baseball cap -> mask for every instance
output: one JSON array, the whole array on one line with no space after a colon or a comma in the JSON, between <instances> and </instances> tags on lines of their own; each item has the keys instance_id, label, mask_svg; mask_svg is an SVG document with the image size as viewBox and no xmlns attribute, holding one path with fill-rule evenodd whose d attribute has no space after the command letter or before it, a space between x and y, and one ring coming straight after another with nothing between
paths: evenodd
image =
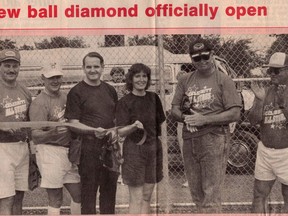
<instances>
[{"instance_id":1,"label":"baseball cap","mask_svg":"<svg viewBox=\"0 0 288 216\"><path fill-rule=\"evenodd\" d=\"M5 49L1 51L0 52L0 62L2 62L8 60L14 60L18 62L20 62L20 54L18 50L9 49Z\"/></svg>"},{"instance_id":2,"label":"baseball cap","mask_svg":"<svg viewBox=\"0 0 288 216\"><path fill-rule=\"evenodd\" d=\"M192 55L204 52L210 52L212 49L208 42L206 40L202 39L197 39L197 40L190 44L189 47L189 54Z\"/></svg>"},{"instance_id":3,"label":"baseball cap","mask_svg":"<svg viewBox=\"0 0 288 216\"><path fill-rule=\"evenodd\" d=\"M63 74L60 70L54 69L50 70L48 70L43 73L42 75L46 78L50 78L54 76L63 76Z\"/></svg>"},{"instance_id":4,"label":"baseball cap","mask_svg":"<svg viewBox=\"0 0 288 216\"><path fill-rule=\"evenodd\" d=\"M277 52L275 53L271 56L268 64L263 66L264 67L269 67L280 68L288 66L288 58L287 54L286 54L282 52Z\"/></svg>"}]
</instances>

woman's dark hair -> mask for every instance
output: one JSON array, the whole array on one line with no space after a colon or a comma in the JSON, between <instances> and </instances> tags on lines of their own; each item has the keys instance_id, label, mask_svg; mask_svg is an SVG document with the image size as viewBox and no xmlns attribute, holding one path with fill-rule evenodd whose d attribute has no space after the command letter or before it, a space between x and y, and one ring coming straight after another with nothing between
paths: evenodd
<instances>
[{"instance_id":1,"label":"woman's dark hair","mask_svg":"<svg viewBox=\"0 0 288 216\"><path fill-rule=\"evenodd\" d=\"M140 63L135 63L128 69L128 73L126 75L126 87L128 91L132 91L133 89L133 78L135 74L142 72L146 74L148 78L148 81L146 86L145 89L146 90L150 87L151 81L151 70L147 65Z\"/></svg>"}]
</instances>

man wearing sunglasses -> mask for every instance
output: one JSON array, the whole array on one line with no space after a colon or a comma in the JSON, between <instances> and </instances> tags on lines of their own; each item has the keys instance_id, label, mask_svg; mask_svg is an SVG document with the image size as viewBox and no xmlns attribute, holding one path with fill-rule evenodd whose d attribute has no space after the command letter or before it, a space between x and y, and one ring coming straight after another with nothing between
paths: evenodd
<instances>
[{"instance_id":1,"label":"man wearing sunglasses","mask_svg":"<svg viewBox=\"0 0 288 216\"><path fill-rule=\"evenodd\" d=\"M254 103L249 113L248 117L252 125L260 124L261 142L258 143L257 155L255 169L254 195L252 207L252 211L255 213L268 213L267 210L266 202L276 178L281 182L282 188L282 193L284 200L284 206L282 210L283 213L288 213L288 141L288 126L287 128L288 111L288 58L287 54L280 52L276 52L271 57L269 61L267 73L271 78L271 86L267 89L265 89L254 81L251 85L251 89L255 96Z\"/></svg>"},{"instance_id":2,"label":"man wearing sunglasses","mask_svg":"<svg viewBox=\"0 0 288 216\"><path fill-rule=\"evenodd\" d=\"M172 103L172 113L176 120L180 122L184 122L183 133L182 137L184 141L183 148L183 154L185 169L191 195L199 213L221 213L221 188L225 174L228 155L228 151L230 136L228 125L231 122L237 121L240 117L241 99L236 90L235 85L231 78L217 69L214 62L213 52L208 42L202 39L199 39L189 46L189 52L192 62L196 68L195 72L186 74L180 77Z\"/></svg>"}]
</instances>

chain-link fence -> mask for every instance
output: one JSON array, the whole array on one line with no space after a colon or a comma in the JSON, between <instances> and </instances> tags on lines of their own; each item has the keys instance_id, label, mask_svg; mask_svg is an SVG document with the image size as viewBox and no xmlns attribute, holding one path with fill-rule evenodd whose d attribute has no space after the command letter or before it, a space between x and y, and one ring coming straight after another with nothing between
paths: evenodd
<instances>
[{"instance_id":1,"label":"chain-link fence","mask_svg":"<svg viewBox=\"0 0 288 216\"><path fill-rule=\"evenodd\" d=\"M154 197L155 205L165 212L193 212L193 205L189 190L183 183L186 181L181 153L181 131L182 125L174 121L170 114L173 95L177 84L177 76L180 71L186 73L192 72L194 68L187 53L188 43L201 35L146 35L140 36L109 35L105 36L80 36L30 37L26 36L18 37L0 38L0 48L17 48L21 50L21 70L18 80L29 88L35 97L43 87L40 74L51 67L57 67L63 71L64 75L63 89L68 90L83 78L82 59L89 51L97 51L103 55L105 62L105 68L102 79L119 88L122 84L113 84L111 79L110 72L113 67L122 67L126 72L133 63L139 62L147 64L152 70L152 85L150 89L160 94L167 114L167 119L163 136L165 177L163 182L159 184ZM251 126L246 118L247 113L253 104L254 96L250 89L251 80L256 80L266 86L270 84L261 66L274 51L286 51L288 40L285 35L202 35L210 40L214 47L216 64L218 69L232 77L243 100L243 107L241 121L237 122L232 138L225 182L222 199L223 199L224 211L236 213L243 212L249 212L253 194L253 176L257 146L260 137L258 128ZM276 184L269 198L271 208L271 212L277 212L282 203L282 199L279 184ZM118 186L117 205L123 205L128 204L128 196L127 189ZM31 198L35 195L32 191Z\"/></svg>"}]
</instances>

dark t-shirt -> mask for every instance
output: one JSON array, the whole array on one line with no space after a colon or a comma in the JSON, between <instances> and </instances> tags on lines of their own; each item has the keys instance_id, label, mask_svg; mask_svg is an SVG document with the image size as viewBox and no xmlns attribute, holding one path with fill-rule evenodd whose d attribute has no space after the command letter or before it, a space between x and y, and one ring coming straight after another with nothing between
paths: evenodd
<instances>
[{"instance_id":1,"label":"dark t-shirt","mask_svg":"<svg viewBox=\"0 0 288 216\"><path fill-rule=\"evenodd\" d=\"M117 126L124 126L132 124L137 120L138 120L143 124L144 128L147 132L146 142L153 140L161 135L161 124L165 121L165 116L162 105L160 99L156 93L147 91L145 96L137 96L132 93L130 93L119 100L117 107L116 114L116 120ZM133 133L126 137L132 139Z\"/></svg>"},{"instance_id":2,"label":"dark t-shirt","mask_svg":"<svg viewBox=\"0 0 288 216\"><path fill-rule=\"evenodd\" d=\"M101 84L98 86L91 86L82 81L72 88L68 94L66 107L65 114L65 118L70 119L77 119L82 123L89 126L94 127L101 127L106 129L109 128L114 127L115 109L118 98L115 89L110 85L106 83L101 81Z\"/></svg>"},{"instance_id":3,"label":"dark t-shirt","mask_svg":"<svg viewBox=\"0 0 288 216\"><path fill-rule=\"evenodd\" d=\"M275 86L273 86L268 89L264 103L263 108L263 118L260 124L261 135L261 139L263 143L266 147L279 149L288 147L288 129L287 124L288 122L283 112L279 107L279 106L276 101L277 101L277 94L276 92L277 90ZM284 94L287 98L286 100L288 100L288 92L287 87L284 93Z\"/></svg>"}]
</instances>

